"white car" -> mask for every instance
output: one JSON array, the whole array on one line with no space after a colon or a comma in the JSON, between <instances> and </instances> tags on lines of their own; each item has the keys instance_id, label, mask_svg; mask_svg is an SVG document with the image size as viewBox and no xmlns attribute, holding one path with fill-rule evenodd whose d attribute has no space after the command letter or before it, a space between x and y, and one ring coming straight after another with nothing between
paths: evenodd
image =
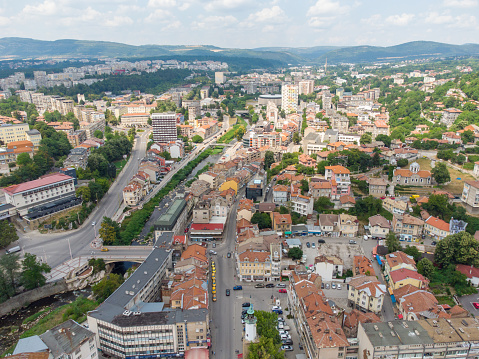
<instances>
[{"instance_id":1,"label":"white car","mask_svg":"<svg viewBox=\"0 0 479 359\"><path fill-rule=\"evenodd\" d=\"M96 222L94 220L92 223L92 226L95 226L96 224Z\"/></svg>"},{"instance_id":2,"label":"white car","mask_svg":"<svg viewBox=\"0 0 479 359\"><path fill-rule=\"evenodd\" d=\"M337 289L339 290L343 289L342 288L341 284L337 284Z\"/></svg>"},{"instance_id":3,"label":"white car","mask_svg":"<svg viewBox=\"0 0 479 359\"><path fill-rule=\"evenodd\" d=\"M289 332L282 329L281 329L277 331L280 333L278 334L283 335L289 335Z\"/></svg>"},{"instance_id":4,"label":"white car","mask_svg":"<svg viewBox=\"0 0 479 359\"><path fill-rule=\"evenodd\" d=\"M282 345L281 348L281 350L286 351L293 351L293 347L290 345Z\"/></svg>"},{"instance_id":5,"label":"white car","mask_svg":"<svg viewBox=\"0 0 479 359\"><path fill-rule=\"evenodd\" d=\"M284 326L283 322L278 322L278 327L277 325L278 330L285 328L284 327Z\"/></svg>"},{"instance_id":6,"label":"white car","mask_svg":"<svg viewBox=\"0 0 479 359\"><path fill-rule=\"evenodd\" d=\"M282 310L281 306L274 306L273 305L272 310Z\"/></svg>"},{"instance_id":7,"label":"white car","mask_svg":"<svg viewBox=\"0 0 479 359\"><path fill-rule=\"evenodd\" d=\"M331 286L332 289L336 289L336 284L334 283L332 283Z\"/></svg>"},{"instance_id":8,"label":"white car","mask_svg":"<svg viewBox=\"0 0 479 359\"><path fill-rule=\"evenodd\" d=\"M281 340L283 340L291 339L291 336L288 334L282 334L281 336L280 334Z\"/></svg>"}]
</instances>

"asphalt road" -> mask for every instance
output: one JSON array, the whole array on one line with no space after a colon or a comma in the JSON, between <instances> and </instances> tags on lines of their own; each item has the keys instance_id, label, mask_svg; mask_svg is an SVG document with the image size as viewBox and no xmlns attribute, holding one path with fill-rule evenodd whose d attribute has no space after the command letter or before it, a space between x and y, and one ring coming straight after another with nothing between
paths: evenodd
<instances>
[{"instance_id":1,"label":"asphalt road","mask_svg":"<svg viewBox=\"0 0 479 359\"><path fill-rule=\"evenodd\" d=\"M98 233L99 227L104 216L109 217L113 217L122 203L122 190L138 170L140 159L145 157L148 139L148 131L144 131L137 139L132 150L130 160L112 185L97 207L85 222L79 229L60 233L41 234L37 231L23 233L19 232L20 239L10 246L21 246L22 250L22 256L26 252L34 254L41 258L53 268L59 265L71 257L86 256L90 255L96 250L91 248L90 244ZM183 167L191 160L195 158L199 152L203 150L206 144L214 140L214 136L208 141L200 145L180 163L175 166L163 179L161 183L156 186L154 190L147 198L148 200L167 183L176 172Z\"/></svg>"}]
</instances>

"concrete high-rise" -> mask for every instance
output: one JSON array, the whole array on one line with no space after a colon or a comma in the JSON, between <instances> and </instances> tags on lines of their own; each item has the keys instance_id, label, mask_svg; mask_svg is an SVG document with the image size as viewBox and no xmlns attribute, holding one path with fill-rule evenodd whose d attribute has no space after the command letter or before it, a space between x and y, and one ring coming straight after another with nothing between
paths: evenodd
<instances>
[{"instance_id":1,"label":"concrete high-rise","mask_svg":"<svg viewBox=\"0 0 479 359\"><path fill-rule=\"evenodd\" d=\"M290 84L283 84L282 89L282 110L284 110L286 114L291 113L297 112L298 104L298 86Z\"/></svg>"},{"instance_id":2,"label":"concrete high-rise","mask_svg":"<svg viewBox=\"0 0 479 359\"><path fill-rule=\"evenodd\" d=\"M166 143L177 140L176 115L174 112L168 112L164 113L153 113L152 116L153 138L154 142L159 143Z\"/></svg>"}]
</instances>

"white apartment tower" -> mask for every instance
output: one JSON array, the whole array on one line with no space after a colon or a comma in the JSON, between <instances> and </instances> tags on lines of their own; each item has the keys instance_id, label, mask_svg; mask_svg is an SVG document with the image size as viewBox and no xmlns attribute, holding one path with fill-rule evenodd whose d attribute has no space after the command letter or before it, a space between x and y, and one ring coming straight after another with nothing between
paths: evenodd
<instances>
[{"instance_id":1,"label":"white apartment tower","mask_svg":"<svg viewBox=\"0 0 479 359\"><path fill-rule=\"evenodd\" d=\"M152 116L153 138L154 142L159 143L166 143L177 140L176 115L174 112L169 112L165 113L153 113Z\"/></svg>"},{"instance_id":2,"label":"white apartment tower","mask_svg":"<svg viewBox=\"0 0 479 359\"><path fill-rule=\"evenodd\" d=\"M283 84L282 89L282 110L284 110L286 114L291 113L297 112L298 104L298 86L290 84Z\"/></svg>"},{"instance_id":3,"label":"white apartment tower","mask_svg":"<svg viewBox=\"0 0 479 359\"><path fill-rule=\"evenodd\" d=\"M303 94L306 95L310 94L314 92L314 80L303 80L298 83L299 88L299 94Z\"/></svg>"}]
</instances>

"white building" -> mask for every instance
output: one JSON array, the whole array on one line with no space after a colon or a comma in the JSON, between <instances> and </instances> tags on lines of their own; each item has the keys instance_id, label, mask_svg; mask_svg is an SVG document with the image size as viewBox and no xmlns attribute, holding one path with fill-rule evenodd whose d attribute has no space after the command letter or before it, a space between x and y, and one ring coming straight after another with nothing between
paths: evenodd
<instances>
[{"instance_id":1,"label":"white building","mask_svg":"<svg viewBox=\"0 0 479 359\"><path fill-rule=\"evenodd\" d=\"M334 256L324 256L322 255L315 258L314 271L317 274L321 276L323 282L331 282L334 277L338 276L342 276L343 272L343 266L344 264L342 259L338 257Z\"/></svg>"},{"instance_id":2,"label":"white building","mask_svg":"<svg viewBox=\"0 0 479 359\"><path fill-rule=\"evenodd\" d=\"M302 216L307 216L313 213L313 201L314 203L313 198L297 194L299 195L292 196L291 199L292 207L292 211L296 212Z\"/></svg>"},{"instance_id":3,"label":"white building","mask_svg":"<svg viewBox=\"0 0 479 359\"><path fill-rule=\"evenodd\" d=\"M55 173L50 175L46 175L36 180L22 183L17 185L13 185L8 187L2 188L2 191L5 192L6 202L13 205L21 216L27 215L30 209L63 199L74 199L75 195L74 179L72 177L59 173Z\"/></svg>"},{"instance_id":4,"label":"white building","mask_svg":"<svg viewBox=\"0 0 479 359\"><path fill-rule=\"evenodd\" d=\"M153 138L154 142L159 143L167 143L171 141L176 141L177 139L176 118L176 114L173 112L168 112L166 113L153 113L152 116Z\"/></svg>"},{"instance_id":5,"label":"white building","mask_svg":"<svg viewBox=\"0 0 479 359\"><path fill-rule=\"evenodd\" d=\"M294 113L297 112L298 106L298 86L289 84L283 84L282 89L282 110L284 110L286 114L290 113Z\"/></svg>"}]
</instances>

